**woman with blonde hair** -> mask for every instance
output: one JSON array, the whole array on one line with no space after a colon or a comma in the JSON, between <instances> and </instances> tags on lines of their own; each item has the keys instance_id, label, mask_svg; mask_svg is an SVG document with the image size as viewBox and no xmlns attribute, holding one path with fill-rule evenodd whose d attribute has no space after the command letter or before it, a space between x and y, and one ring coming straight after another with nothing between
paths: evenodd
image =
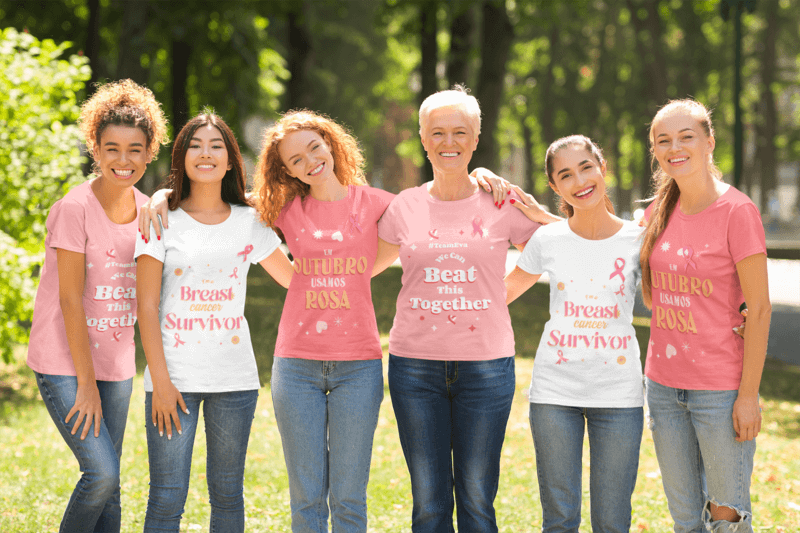
<instances>
[{"instance_id":1,"label":"woman with blonde hair","mask_svg":"<svg viewBox=\"0 0 800 533\"><path fill-rule=\"evenodd\" d=\"M709 111L698 101L687 99L670 102L656 113L650 128L650 142L657 169L653 178L658 192L646 212L647 226L641 253L642 287L645 304L652 307L651 333L645 369L650 422L663 482L676 532L715 531L752 531L750 488L756 437L762 427L758 392L765 358L771 311L768 292L765 236L758 209L747 196L721 181L721 173L712 160L716 141ZM731 330L740 324L739 308L747 301L747 331L744 340Z\"/></svg>"}]
</instances>

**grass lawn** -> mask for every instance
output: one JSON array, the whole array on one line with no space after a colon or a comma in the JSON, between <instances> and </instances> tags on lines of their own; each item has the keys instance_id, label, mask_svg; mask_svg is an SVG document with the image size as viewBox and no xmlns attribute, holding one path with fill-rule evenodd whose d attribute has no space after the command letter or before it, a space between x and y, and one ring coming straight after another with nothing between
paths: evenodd
<instances>
[{"instance_id":1,"label":"grass lawn","mask_svg":"<svg viewBox=\"0 0 800 533\"><path fill-rule=\"evenodd\" d=\"M40 399L32 376L23 363L0 368L0 532L55 532L79 473L75 460L50 419ZM769 360L762 381L764 423L758 446L752 489L755 530L785 533L800 531L800 368ZM288 483L268 386L271 358L284 292L259 272L250 275L247 315L264 383L250 440L245 484L248 531L290 531ZM496 505L501 532L537 531L541 524L541 509L524 392L528 385L535 351L547 313L547 286L538 285L510 307L517 341L517 390L505 440L500 487ZM411 510L410 482L397 436L396 425L387 388L375 437L370 483L368 489L370 530L378 532L409 531ZM142 373L136 375L123 457L122 492L123 532L142 530L148 487L148 476ZM634 495L632 531L670 531L670 521L650 432L644 429L638 480ZM208 507L205 480L205 437L199 430L195 448L191 483L181 531L207 531ZM379 327L386 346L399 284L399 269L392 269L372 282ZM589 531L588 443L584 453L584 482L583 531ZM647 328L638 328L641 343L647 343Z\"/></svg>"}]
</instances>

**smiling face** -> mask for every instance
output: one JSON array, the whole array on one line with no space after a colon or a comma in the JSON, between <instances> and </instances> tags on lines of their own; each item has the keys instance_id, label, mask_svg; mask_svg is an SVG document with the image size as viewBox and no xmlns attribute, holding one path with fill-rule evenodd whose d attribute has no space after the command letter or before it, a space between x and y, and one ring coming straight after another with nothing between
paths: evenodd
<instances>
[{"instance_id":1,"label":"smiling face","mask_svg":"<svg viewBox=\"0 0 800 533\"><path fill-rule=\"evenodd\" d=\"M99 169L101 179L107 184L116 187L130 187L141 179L146 169L147 164L153 159L146 151L147 139L145 134L140 128L116 125L110 125L103 131L99 142L95 147L93 154L96 164Z\"/></svg>"},{"instance_id":2,"label":"smiling face","mask_svg":"<svg viewBox=\"0 0 800 533\"><path fill-rule=\"evenodd\" d=\"M278 149L279 154L288 174L313 187L323 185L331 179L338 181L334 171L334 159L329 146L318 132L312 130L298 130L287 134L280 142Z\"/></svg>"},{"instance_id":3,"label":"smiling face","mask_svg":"<svg viewBox=\"0 0 800 533\"><path fill-rule=\"evenodd\" d=\"M192 135L185 157L185 170L186 174L192 182L205 183L211 183L221 181L225 175L232 167L228 157L228 152L223 137L218 128L211 124L207 124L198 128Z\"/></svg>"},{"instance_id":4,"label":"smiling face","mask_svg":"<svg viewBox=\"0 0 800 533\"><path fill-rule=\"evenodd\" d=\"M599 206L605 209L605 176L606 170L605 163L600 163L589 150L580 146L568 145L554 153L550 186L575 210L595 209Z\"/></svg>"},{"instance_id":5,"label":"smiling face","mask_svg":"<svg viewBox=\"0 0 800 533\"><path fill-rule=\"evenodd\" d=\"M708 163L715 146L714 136L707 136L699 120L687 112L678 111L660 118L653 124L652 132L653 138L653 149L655 157L664 172L677 181L688 176L703 174L708 174Z\"/></svg>"},{"instance_id":6,"label":"smiling face","mask_svg":"<svg viewBox=\"0 0 800 533\"><path fill-rule=\"evenodd\" d=\"M424 124L424 128L421 132L422 144L435 171L451 173L456 172L466 172L469 163L478 143L478 137L469 119L463 111L454 107L441 107L431 111Z\"/></svg>"}]
</instances>

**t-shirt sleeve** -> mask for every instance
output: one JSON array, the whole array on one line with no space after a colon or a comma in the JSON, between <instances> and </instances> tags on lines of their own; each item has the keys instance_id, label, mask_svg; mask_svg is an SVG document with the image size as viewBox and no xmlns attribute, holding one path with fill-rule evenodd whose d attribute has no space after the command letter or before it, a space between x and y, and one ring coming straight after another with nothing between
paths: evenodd
<instances>
[{"instance_id":1,"label":"t-shirt sleeve","mask_svg":"<svg viewBox=\"0 0 800 533\"><path fill-rule=\"evenodd\" d=\"M765 233L760 215L756 206L750 201L734 208L731 212L728 225L727 241L731 257L735 263L755 254L766 253Z\"/></svg>"},{"instance_id":2,"label":"t-shirt sleeve","mask_svg":"<svg viewBox=\"0 0 800 533\"><path fill-rule=\"evenodd\" d=\"M516 266L528 273L536 275L542 274L544 270L542 265L541 250L542 245L541 240L538 235L534 234L527 243L517 262Z\"/></svg>"},{"instance_id":3,"label":"t-shirt sleeve","mask_svg":"<svg viewBox=\"0 0 800 533\"><path fill-rule=\"evenodd\" d=\"M383 215L380 219L378 225L378 234L379 238L391 244L399 245L399 227L402 220L402 200L398 195L389 205Z\"/></svg>"},{"instance_id":4,"label":"t-shirt sleeve","mask_svg":"<svg viewBox=\"0 0 800 533\"><path fill-rule=\"evenodd\" d=\"M252 256L251 263L256 264L263 260L273 253L282 242L273 229L266 226L260 220L256 219L253 223L254 225L252 233L254 241L254 248L255 254Z\"/></svg>"},{"instance_id":5,"label":"t-shirt sleeve","mask_svg":"<svg viewBox=\"0 0 800 533\"><path fill-rule=\"evenodd\" d=\"M540 228L541 224L530 220L518 209L509 204L508 208L513 210L511 216L509 238L510 243L514 245L525 243L529 240L536 230ZM516 202L520 200L519 196L513 191L509 198L514 198Z\"/></svg>"},{"instance_id":6,"label":"t-shirt sleeve","mask_svg":"<svg viewBox=\"0 0 800 533\"><path fill-rule=\"evenodd\" d=\"M371 190L373 194L374 198L374 202L376 206L376 210L380 217L385 213L388 207L396 196L396 195L390 192L381 189L373 188Z\"/></svg>"},{"instance_id":7,"label":"t-shirt sleeve","mask_svg":"<svg viewBox=\"0 0 800 533\"><path fill-rule=\"evenodd\" d=\"M152 257L163 263L165 260L165 242L167 238L159 215L157 221L161 228L162 239L152 238L147 243L139 236L136 237L136 243L134 257L136 260L141 255L147 255ZM154 222L152 220L151 223L150 235L155 236Z\"/></svg>"},{"instance_id":8,"label":"t-shirt sleeve","mask_svg":"<svg viewBox=\"0 0 800 533\"><path fill-rule=\"evenodd\" d=\"M49 247L85 254L87 238L85 226L85 207L79 203L68 201L60 201L52 207L46 222L46 227L49 234Z\"/></svg>"}]
</instances>

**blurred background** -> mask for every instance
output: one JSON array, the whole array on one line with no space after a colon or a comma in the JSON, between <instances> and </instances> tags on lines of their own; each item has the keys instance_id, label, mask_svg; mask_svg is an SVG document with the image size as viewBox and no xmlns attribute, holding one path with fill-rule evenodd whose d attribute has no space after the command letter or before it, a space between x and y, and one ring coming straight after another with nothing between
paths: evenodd
<instances>
[{"instance_id":1,"label":"blurred background","mask_svg":"<svg viewBox=\"0 0 800 533\"><path fill-rule=\"evenodd\" d=\"M10 344L24 342L49 206L88 171L74 126L78 106L98 82L129 77L153 90L168 115L173 133L205 106L212 106L235 130L252 170L263 129L285 110L302 107L325 113L350 128L365 150L370 184L395 192L431 179L418 136L417 109L424 96L459 83L464 83L481 102L484 126L473 164L487 167L519 184L556 210L543 170L544 150L557 137L582 132L601 144L608 162L608 185L618 213L628 217L650 193L651 166L646 129L656 110L669 99L693 96L713 109L717 138L715 157L727 180L751 196L763 214L771 257L800 260L800 0L569 0L235 0L197 1L143 0L0 0L0 178L4 189L0 214L0 348L7 355ZM741 14L741 76L742 172L734 181L737 12ZM169 171L169 147L165 147L140 184L148 194Z\"/></svg>"}]
</instances>

